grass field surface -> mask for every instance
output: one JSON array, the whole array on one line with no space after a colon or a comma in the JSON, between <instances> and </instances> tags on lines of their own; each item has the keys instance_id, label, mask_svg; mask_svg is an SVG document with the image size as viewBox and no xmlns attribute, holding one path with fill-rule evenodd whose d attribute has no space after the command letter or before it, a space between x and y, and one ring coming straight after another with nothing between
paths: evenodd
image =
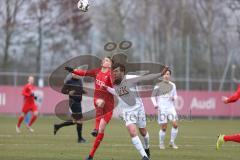
<instances>
[{"instance_id":1,"label":"grass field surface","mask_svg":"<svg viewBox=\"0 0 240 160\"><path fill-rule=\"evenodd\" d=\"M17 122L17 117L1 115L0 118L0 160L83 160L88 155L94 139L90 134L93 127L93 121L84 122L83 135L88 142L84 144L78 144L75 126L66 127L61 129L55 137L53 134L53 124L62 121L52 116L41 116L33 126L35 133L29 133L23 122L21 129L22 133L18 134L15 131L15 126ZM240 132L240 120L197 120L187 120L179 122L179 134L176 140L176 144L180 147L177 151L169 148L165 150L160 150L158 146L158 137L159 127L156 121L148 122L147 127L150 135L151 155L151 160L240 160L240 144L234 143L225 143L221 150L215 150L215 145L217 137L219 133L231 134ZM140 156L131 143L131 140L123 122L119 120L112 120L108 126L105 133L105 137L99 149L96 153L94 160L141 160ZM170 125L167 131L166 144L168 144L170 136Z\"/></svg>"}]
</instances>

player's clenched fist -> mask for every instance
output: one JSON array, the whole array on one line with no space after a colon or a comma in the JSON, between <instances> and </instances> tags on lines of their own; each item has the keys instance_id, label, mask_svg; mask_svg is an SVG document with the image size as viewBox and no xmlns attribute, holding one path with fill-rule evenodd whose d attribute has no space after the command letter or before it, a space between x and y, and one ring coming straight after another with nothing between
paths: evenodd
<instances>
[{"instance_id":1,"label":"player's clenched fist","mask_svg":"<svg viewBox=\"0 0 240 160\"><path fill-rule=\"evenodd\" d=\"M75 70L74 69L70 67L66 66L68 67L64 67L64 69L71 73Z\"/></svg>"},{"instance_id":2,"label":"player's clenched fist","mask_svg":"<svg viewBox=\"0 0 240 160\"><path fill-rule=\"evenodd\" d=\"M223 95L222 100L226 105L228 102L228 98L224 96Z\"/></svg>"}]
</instances>

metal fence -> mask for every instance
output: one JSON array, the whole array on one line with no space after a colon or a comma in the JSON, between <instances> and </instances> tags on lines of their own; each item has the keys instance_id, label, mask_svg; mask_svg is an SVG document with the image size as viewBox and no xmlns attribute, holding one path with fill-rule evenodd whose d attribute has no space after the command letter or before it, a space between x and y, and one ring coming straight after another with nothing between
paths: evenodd
<instances>
[{"instance_id":1,"label":"metal fence","mask_svg":"<svg viewBox=\"0 0 240 160\"><path fill-rule=\"evenodd\" d=\"M39 74L34 73L14 72L0 72L0 85L17 86L21 86L26 84L27 82L27 77L30 75L34 76L36 80L35 79L35 84L39 86L48 86L48 84L50 73L46 73L41 75ZM192 78L186 80L186 78L173 77L173 81L175 82L178 89L181 90L206 90L210 91L209 84L209 79L203 79L205 78L200 79ZM230 80L224 80L224 81L220 79L212 79L211 81L212 87L212 91L233 91L236 89L237 85L240 81L236 80L234 77Z\"/></svg>"}]
</instances>

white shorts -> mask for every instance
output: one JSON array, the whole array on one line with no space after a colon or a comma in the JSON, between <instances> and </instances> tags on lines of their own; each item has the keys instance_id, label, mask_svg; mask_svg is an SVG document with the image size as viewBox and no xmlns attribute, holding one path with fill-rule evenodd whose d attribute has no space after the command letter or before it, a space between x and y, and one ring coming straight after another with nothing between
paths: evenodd
<instances>
[{"instance_id":1,"label":"white shorts","mask_svg":"<svg viewBox=\"0 0 240 160\"><path fill-rule=\"evenodd\" d=\"M158 111L158 123L160 124L164 124L169 122L167 121L177 121L178 119L178 118L175 108L169 108L171 109L159 110Z\"/></svg>"},{"instance_id":2,"label":"white shorts","mask_svg":"<svg viewBox=\"0 0 240 160\"><path fill-rule=\"evenodd\" d=\"M140 107L138 108L134 109L136 110L128 111L123 111L123 118L126 124L126 126L130 125L131 124L136 124L138 128L145 128L146 126L146 116L145 112L144 107Z\"/></svg>"}]
</instances>

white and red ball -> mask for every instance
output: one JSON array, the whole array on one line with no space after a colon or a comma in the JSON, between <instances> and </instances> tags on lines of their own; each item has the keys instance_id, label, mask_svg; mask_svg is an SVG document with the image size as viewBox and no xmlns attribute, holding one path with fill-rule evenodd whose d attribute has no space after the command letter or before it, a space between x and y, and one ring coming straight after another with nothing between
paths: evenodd
<instances>
[{"instance_id":1,"label":"white and red ball","mask_svg":"<svg viewBox=\"0 0 240 160\"><path fill-rule=\"evenodd\" d=\"M77 5L78 9L80 9L82 11L87 12L89 8L90 4L89 6L89 0L79 0Z\"/></svg>"}]
</instances>

